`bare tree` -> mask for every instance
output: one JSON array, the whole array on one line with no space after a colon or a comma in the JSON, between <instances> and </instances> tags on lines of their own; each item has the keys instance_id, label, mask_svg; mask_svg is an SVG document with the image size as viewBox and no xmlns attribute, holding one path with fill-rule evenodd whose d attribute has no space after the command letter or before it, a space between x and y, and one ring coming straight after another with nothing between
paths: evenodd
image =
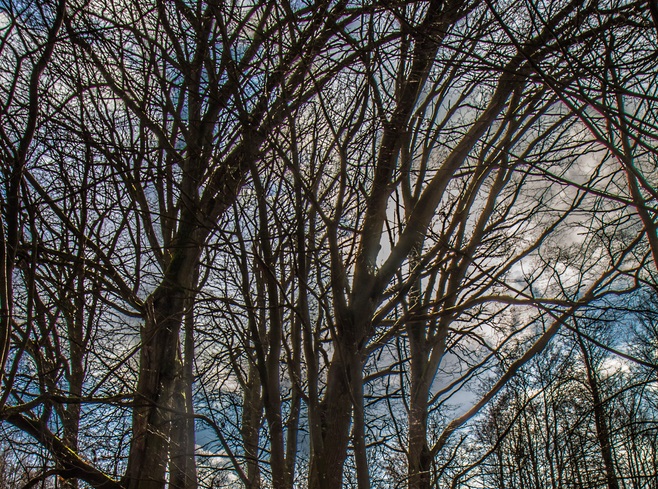
<instances>
[{"instance_id":1,"label":"bare tree","mask_svg":"<svg viewBox=\"0 0 658 489\"><path fill-rule=\"evenodd\" d=\"M2 76L8 82L2 86L1 98L2 110L0 114L3 128L0 137L3 164L2 171L3 178L2 221L0 228L0 382L5 381L4 390L8 394L11 381L4 378L4 370L9 355L14 303L13 296L13 278L21 233L21 188L24 182L23 178L38 125L40 106L42 76L53 55L62 25L66 4L63 0L56 3L29 2L15 6L3 2L2 11L4 15L0 41L0 54L2 58ZM0 398L0 408L7 401L7 394Z\"/></svg>"},{"instance_id":2,"label":"bare tree","mask_svg":"<svg viewBox=\"0 0 658 489\"><path fill-rule=\"evenodd\" d=\"M647 77L656 70L648 49L632 47L654 31L652 4L561 1L549 5L511 1L506 7L486 1L457 0L378 4L320 1L308 3L108 1L29 4L22 10L5 7L9 27L3 30L4 114L28 113L27 126L15 123L1 134L5 164L3 344L17 352L4 387L0 416L45 448L42 479L55 475L98 487L194 489L233 481L248 487L367 488L390 477L413 488L430 488L451 471L464 481L471 472L453 462L466 438L453 437L493 401L489 431L496 446L480 462L497 458L492 480L532 485L541 481L540 468L556 487L565 473L582 474L582 468L566 464L563 450L584 451L583 444L562 442L551 422L573 407L552 398L553 379L542 379L543 407L530 394L505 388L561 333L604 307L604 298L632 293L653 280L656 260L652 133L653 89L629 76L632 69ZM546 436L546 452L520 456L529 431ZM614 434L602 410L597 414L601 454ZM101 445L89 419L105 424L103 460L91 452ZM376 455L394 452L407 466L386 469ZM463 394L490 373L487 389L474 399ZM516 413L501 407L499 395L515 401ZM108 419L85 418L96 405ZM16 66L32 66L27 77ZM531 409L545 417L536 424Z\"/></svg>"},{"instance_id":3,"label":"bare tree","mask_svg":"<svg viewBox=\"0 0 658 489\"><path fill-rule=\"evenodd\" d=\"M309 85L309 71L314 59L334 35L334 22L348 22L340 19L345 6L319 4L293 11L272 6L226 7L199 4L196 8L155 2L152 6L135 3L121 15L109 2L101 9L71 10L65 21L71 40L98 75L86 83L102 83L125 109L136 130L127 134L127 141L142 141L133 147L123 145L119 153L110 138L94 140L106 159L117 169L140 216L140 225L153 253L153 266L160 269L155 289L137 306L146 323L141 332L140 371L134 401L132 441L125 479L126 487L163 487L168 460L172 401L182 367L178 337L185 310L190 308L196 287L193 280L205 244L218 219L233 202L268 133L280 123L290 105L300 104L318 89ZM316 84L323 85L340 64L337 60L314 73ZM180 441L189 457L193 457L193 440ZM193 463L186 463L185 480L194 481ZM109 135L116 134L115 120L109 119ZM308 15L313 10L323 11L325 15Z\"/></svg>"}]
</instances>

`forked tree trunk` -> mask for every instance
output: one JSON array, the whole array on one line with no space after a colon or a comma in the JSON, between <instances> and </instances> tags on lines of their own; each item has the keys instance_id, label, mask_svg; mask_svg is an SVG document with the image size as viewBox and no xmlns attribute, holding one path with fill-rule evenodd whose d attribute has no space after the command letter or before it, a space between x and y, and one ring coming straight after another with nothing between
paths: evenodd
<instances>
[{"instance_id":1,"label":"forked tree trunk","mask_svg":"<svg viewBox=\"0 0 658 489\"><path fill-rule=\"evenodd\" d=\"M127 489L164 489L170 453L171 424L174 416L174 394L180 377L183 373L180 340L179 336L184 314L193 297L196 286L196 272L199 266L200 244L204 239L196 227L197 217L191 204L182 215L176 237L170 245L170 257L162 282L146 301L144 325L141 330L141 343L139 377L134 400L132 438L125 477L122 482Z\"/></svg>"}]
</instances>

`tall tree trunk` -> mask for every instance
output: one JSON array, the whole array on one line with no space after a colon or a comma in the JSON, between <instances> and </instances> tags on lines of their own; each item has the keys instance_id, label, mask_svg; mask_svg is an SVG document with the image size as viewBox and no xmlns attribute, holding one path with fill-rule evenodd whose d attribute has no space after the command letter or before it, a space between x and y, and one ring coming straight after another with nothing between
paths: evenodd
<instances>
[{"instance_id":1,"label":"tall tree trunk","mask_svg":"<svg viewBox=\"0 0 658 489\"><path fill-rule=\"evenodd\" d=\"M356 468L357 482L358 489L370 489L370 483L369 466L367 456L366 427L365 412L363 389L363 365L361 361L352 361L350 364L351 372L350 379L354 421L352 439L353 437L354 455Z\"/></svg>"},{"instance_id":2,"label":"tall tree trunk","mask_svg":"<svg viewBox=\"0 0 658 489\"><path fill-rule=\"evenodd\" d=\"M408 465L409 489L429 489L431 486L430 472L432 459L431 452L427 442L427 400L422 397L411 402L409 416L409 444Z\"/></svg>"},{"instance_id":3,"label":"tall tree trunk","mask_svg":"<svg viewBox=\"0 0 658 489\"><path fill-rule=\"evenodd\" d=\"M169 449L170 426L173 394L177 379L181 372L181 362L178 338L184 304L184 290L178 287L161 286L148 301L149 309L145 323L141 331L142 346L141 350L139 378L134 400L133 419L133 434L127 468L125 485L129 489L164 489Z\"/></svg>"},{"instance_id":4,"label":"tall tree trunk","mask_svg":"<svg viewBox=\"0 0 658 489\"><path fill-rule=\"evenodd\" d=\"M428 394L429 387L427 383L428 351L430 347L427 343L425 331L425 325L423 321L411 321L407 329L411 353L410 357L411 369L410 401L408 417L408 489L430 489L430 474L431 458L430 449L427 442Z\"/></svg>"},{"instance_id":5,"label":"tall tree trunk","mask_svg":"<svg viewBox=\"0 0 658 489\"><path fill-rule=\"evenodd\" d=\"M427 438L427 427L430 391L445 350L445 340L449 323L445 320L438 324L441 333L431 338L431 331L436 331L437 321L413 320L414 314L421 313L422 307L421 299L423 295L420 279L411 288L409 295L411 318L407 324L407 335L409 343L411 376L410 381L410 395L408 419L408 489L431 489L431 468L433 456ZM423 242L419 242L409 255L413 267L420 266L420 259Z\"/></svg>"},{"instance_id":6,"label":"tall tree trunk","mask_svg":"<svg viewBox=\"0 0 658 489\"><path fill-rule=\"evenodd\" d=\"M85 249L81 247L78 257L81 265L77 279L77 288L76 295L73 301L74 307L74 313L67 320L68 325L69 361L69 370L67 374L68 386L68 395L74 400L66 406L62 413L63 441L74 452L78 453L78 441L81 412L81 405L78 401L82 394L85 373L84 362L86 347L84 336L85 310L85 294L84 263L82 259ZM78 481L74 479L67 479L62 482L62 489L78 489Z\"/></svg>"},{"instance_id":7,"label":"tall tree trunk","mask_svg":"<svg viewBox=\"0 0 658 489\"><path fill-rule=\"evenodd\" d=\"M245 457L246 473L248 481L246 489L259 489L261 485L261 479L259 461L259 437L263 406L262 403L260 378L256 366L250 363L247 380L244 390L241 432L242 441L245 452Z\"/></svg>"},{"instance_id":8,"label":"tall tree trunk","mask_svg":"<svg viewBox=\"0 0 658 489\"><path fill-rule=\"evenodd\" d=\"M318 407L320 426L311 426L311 431L319 429L319 433L311 433L311 439L320 441L312 445L309 479L309 489L333 489L342 487L343 469L346 458L350 434L351 415L352 407L349 377L350 367L349 362L357 359L357 352L353 351L347 356L347 350L338 345L332 359L327 378L327 385L324 398Z\"/></svg>"},{"instance_id":9,"label":"tall tree trunk","mask_svg":"<svg viewBox=\"0 0 658 489\"><path fill-rule=\"evenodd\" d=\"M606 478L608 489L619 489L619 485L614 466L614 460L612 452L612 445L605 412L600 393L599 382L588 352L581 335L577 334L578 342L582 353L584 364L586 368L587 381L592 395L593 407L597 439L601 449L601 454L605 470Z\"/></svg>"},{"instance_id":10,"label":"tall tree trunk","mask_svg":"<svg viewBox=\"0 0 658 489\"><path fill-rule=\"evenodd\" d=\"M253 183L258 195L259 206L258 211L259 221L260 255L257 255L260 271L259 278L262 280L267 299L267 316L268 326L266 334L266 344L259 342L257 355L262 391L263 406L269 430L270 460L272 485L278 489L283 489L292 484L288 477L285 447L285 439L281 395L281 354L284 335L283 304L279 289L280 283L276 274L278 259L272 248L272 237L270 233L270 214L266 199L266 184L261 181L257 166L252 166Z\"/></svg>"},{"instance_id":11,"label":"tall tree trunk","mask_svg":"<svg viewBox=\"0 0 658 489\"><path fill-rule=\"evenodd\" d=\"M302 379L304 375L302 371L301 338L301 323L299 319L294 319L290 340L292 352L292 364L288 366L291 369L293 382L288 419L286 429L286 475L288 483L287 489L292 489L294 484L295 473L298 445L298 439L302 396L300 387L297 383L297 379Z\"/></svg>"},{"instance_id":12,"label":"tall tree trunk","mask_svg":"<svg viewBox=\"0 0 658 489\"><path fill-rule=\"evenodd\" d=\"M169 488L174 489L196 489L198 485L195 458L195 440L193 394L194 364L194 304L195 294L191 294L185 314L185 324L182 374L179 378L173 401L175 418L172 424L172 442L170 464L170 481Z\"/></svg>"},{"instance_id":13,"label":"tall tree trunk","mask_svg":"<svg viewBox=\"0 0 658 489\"><path fill-rule=\"evenodd\" d=\"M194 190L189 188L190 182L184 182L183 207L175 237L169 244L165 252L166 266L161 283L145 302L144 311L144 324L141 330L141 342L139 376L134 399L132 436L127 467L123 482L127 489L161 489L165 487L167 467L170 453L170 441L174 394L183 370L181 355L180 332L185 312L189 307L194 296L202 246L207 236L207 230L199 228L199 212Z\"/></svg>"},{"instance_id":14,"label":"tall tree trunk","mask_svg":"<svg viewBox=\"0 0 658 489\"><path fill-rule=\"evenodd\" d=\"M431 475L431 468L433 457L428 441L427 427L430 391L445 351L445 342L449 322L439 324L439 334L433 338L431 342L427 335L428 325L423 321L409 323L408 334L411 351L411 371L410 402L408 418L409 428L408 469L408 489L428 489L432 486Z\"/></svg>"},{"instance_id":15,"label":"tall tree trunk","mask_svg":"<svg viewBox=\"0 0 658 489\"><path fill-rule=\"evenodd\" d=\"M13 273L13 255L7 241L5 230L5 219L0 220L0 383L4 383L4 377L5 367L9 355L10 345L12 314L13 305L12 282L11 278ZM0 408L2 408L7 395L0 396Z\"/></svg>"}]
</instances>

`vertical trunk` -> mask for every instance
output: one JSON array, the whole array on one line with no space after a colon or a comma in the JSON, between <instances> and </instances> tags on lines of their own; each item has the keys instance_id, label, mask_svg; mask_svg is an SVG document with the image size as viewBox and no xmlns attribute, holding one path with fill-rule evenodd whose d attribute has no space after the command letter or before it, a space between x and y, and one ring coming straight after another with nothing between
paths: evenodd
<instances>
[{"instance_id":1,"label":"vertical trunk","mask_svg":"<svg viewBox=\"0 0 658 489\"><path fill-rule=\"evenodd\" d=\"M542 397L543 403L543 429L546 437L546 441L543 452L544 453L546 470L548 472L551 488L556 489L556 477L553 453L557 444L557 435L553 427L553 426L556 421L555 410L552 399L549 399L547 395L547 388L548 378L545 383L542 379L542 389L545 393ZM553 415L551 418L551 411Z\"/></svg>"},{"instance_id":2,"label":"vertical trunk","mask_svg":"<svg viewBox=\"0 0 658 489\"><path fill-rule=\"evenodd\" d=\"M171 415L173 394L177 379L181 372L179 333L185 302L186 288L173 285L161 285L148 300L145 324L141 331L140 372L134 401L133 418L133 434L124 484L129 489L164 489L166 469L168 459Z\"/></svg>"},{"instance_id":3,"label":"vertical trunk","mask_svg":"<svg viewBox=\"0 0 658 489\"><path fill-rule=\"evenodd\" d=\"M67 320L68 325L69 361L69 370L67 375L69 395L74 401L67 405L63 411L62 425L63 429L63 440L67 447L77 453L78 449L78 441L81 406L78 400L82 395L84 379L84 358L86 347L84 342L85 296L84 268L82 268L78 278L76 296L73 302L74 306L74 313ZM78 489L78 481L73 478L62 481L62 489ZM80 250L79 259L83 256L84 251Z\"/></svg>"},{"instance_id":4,"label":"vertical trunk","mask_svg":"<svg viewBox=\"0 0 658 489\"><path fill-rule=\"evenodd\" d=\"M614 461L610 436L606 418L606 413L602 401L597 376L595 372L588 352L581 336L578 334L578 340L586 369L587 381L592 395L593 405L593 411L595 420L596 434L601 450L601 454L605 470L606 478L608 489L619 489L619 485L614 466Z\"/></svg>"},{"instance_id":5,"label":"vertical trunk","mask_svg":"<svg viewBox=\"0 0 658 489\"><path fill-rule=\"evenodd\" d=\"M171 458L169 463L170 471L170 482L169 487L173 489L196 489L197 485L195 457L195 439L193 409L191 400L192 386L183 375L178 381L173 400L173 411L177 414L172 423L171 446Z\"/></svg>"},{"instance_id":6,"label":"vertical trunk","mask_svg":"<svg viewBox=\"0 0 658 489\"><path fill-rule=\"evenodd\" d=\"M505 484L506 480L504 468L505 465L504 456L501 450L497 450L496 453L497 464L498 478L498 489L507 489Z\"/></svg>"},{"instance_id":7,"label":"vertical trunk","mask_svg":"<svg viewBox=\"0 0 658 489\"><path fill-rule=\"evenodd\" d=\"M273 374L279 375L278 368L268 379L268 385L264 387L264 402L265 412L270 434L270 442L271 446L270 455L270 462L272 473L272 479L273 487L282 489L288 487L289 482L287 476L284 443L284 436L283 423L281 411L281 403L279 398L278 381L278 377L276 384L277 389L270 388L271 384L274 381Z\"/></svg>"},{"instance_id":8,"label":"vertical trunk","mask_svg":"<svg viewBox=\"0 0 658 489\"><path fill-rule=\"evenodd\" d=\"M329 369L327 380L327 385L323 401L318 405L320 426L311 426L311 439L320 441L312 445L309 478L309 489L334 489L342 487L343 469L347 454L351 417L351 396L348 376L350 368L348 361L356 358L356 351L346 357L346 350L338 344ZM319 433L312 432L319 429Z\"/></svg>"},{"instance_id":9,"label":"vertical trunk","mask_svg":"<svg viewBox=\"0 0 658 489\"><path fill-rule=\"evenodd\" d=\"M427 342L424 321L410 321L407 330L411 353L410 363L411 367L410 403L408 417L409 432L408 437L408 489L430 489L430 472L431 458L430 449L427 442L427 427L429 384L427 376L432 375L428 371L428 356L430 348Z\"/></svg>"},{"instance_id":10,"label":"vertical trunk","mask_svg":"<svg viewBox=\"0 0 658 489\"><path fill-rule=\"evenodd\" d=\"M77 453L78 449L78 439L80 416L80 404L77 402L72 402L64 409L64 416L62 420L63 432L63 436L62 440L69 449ZM61 489L78 489L78 483L77 479L61 479ZM76 395L71 392L71 396Z\"/></svg>"},{"instance_id":11,"label":"vertical trunk","mask_svg":"<svg viewBox=\"0 0 658 489\"><path fill-rule=\"evenodd\" d=\"M10 347L10 334L12 303L12 287L11 278L13 271L13 257L10 253L10 248L8 245L5 232L5 218L0 223L0 383L4 383L4 374ZM1 396L0 408L2 409L6 396Z\"/></svg>"},{"instance_id":12,"label":"vertical trunk","mask_svg":"<svg viewBox=\"0 0 658 489\"><path fill-rule=\"evenodd\" d=\"M571 479L578 482L576 487L580 488L585 487L580 467L579 458L576 451L573 446L573 443L571 439L568 440L569 453L571 462L572 472Z\"/></svg>"},{"instance_id":13,"label":"vertical trunk","mask_svg":"<svg viewBox=\"0 0 658 489\"><path fill-rule=\"evenodd\" d=\"M188 299L188 304L185 314L185 328L182 375L178 378L173 400L175 418L172 424L172 443L170 465L170 481L169 488L174 489L197 489L195 454L195 441L193 395L194 362L194 294Z\"/></svg>"},{"instance_id":14,"label":"vertical trunk","mask_svg":"<svg viewBox=\"0 0 658 489\"><path fill-rule=\"evenodd\" d=\"M284 439L284 432L281 397L280 372L281 349L283 338L282 332L283 328L278 296L277 285L273 280L268 282L268 292L270 312L268 338L268 346L269 350L261 362L261 379L263 390L263 404L269 429L270 445L270 462L273 487L282 489L288 486L289 482L287 476Z\"/></svg>"},{"instance_id":15,"label":"vertical trunk","mask_svg":"<svg viewBox=\"0 0 658 489\"><path fill-rule=\"evenodd\" d=\"M284 335L283 302L280 293L280 283L276 274L279 256L272 249L273 238L270 233L271 224L266 195L267 184L260 180L258 169L254 164L252 171L254 185L258 194L259 205L258 214L260 227L259 232L261 256L257 256L267 300L267 316L268 320L267 345L260 345L261 351L257 353L258 363L262 387L263 404L269 429L270 455L270 460L272 483L275 488L286 488L290 483L287 472L281 393L281 352Z\"/></svg>"},{"instance_id":16,"label":"vertical trunk","mask_svg":"<svg viewBox=\"0 0 658 489\"><path fill-rule=\"evenodd\" d=\"M199 265L201 245L205 240L204 231L198 229L198 216L193 202L188 202L181 216L176 236L168 246L168 262L161 283L145 302L144 311L145 321L140 333L141 342L139 376L134 399L132 437L125 476L122 482L127 489L164 489L166 481L167 464L169 460L171 425L173 414L173 401L178 379L182 374L180 331L184 315L196 288L196 275Z\"/></svg>"},{"instance_id":17,"label":"vertical trunk","mask_svg":"<svg viewBox=\"0 0 658 489\"><path fill-rule=\"evenodd\" d=\"M409 448L408 463L409 489L429 489L431 485L430 471L432 458L427 441L427 402L426 398L420 398L412 401L410 405L409 420Z\"/></svg>"},{"instance_id":18,"label":"vertical trunk","mask_svg":"<svg viewBox=\"0 0 658 489\"><path fill-rule=\"evenodd\" d=\"M370 479L367 456L365 413L363 393L363 367L361 361L353 361L350 366L351 372L352 399L354 410L353 444L355 461L357 476L357 483L358 489L370 489Z\"/></svg>"},{"instance_id":19,"label":"vertical trunk","mask_svg":"<svg viewBox=\"0 0 658 489\"><path fill-rule=\"evenodd\" d=\"M410 402L408 418L409 430L408 467L408 489L430 489L432 484L431 477L432 454L427 439L428 405L431 387L435 378L445 350L447 330L449 324L446 320L437 324L428 325L426 321L410 321L407 327L407 331L410 348L411 379L410 392ZM412 293L413 307L419 306L420 288L419 287ZM430 338L429 330L438 332Z\"/></svg>"},{"instance_id":20,"label":"vertical trunk","mask_svg":"<svg viewBox=\"0 0 658 489\"><path fill-rule=\"evenodd\" d=\"M408 330L411 350L411 371L410 402L408 418L409 422L408 485L409 489L428 489L432 487L431 468L433 458L427 439L427 430L430 390L445 351L445 342L447 330L447 323L439 324L438 329L442 332L433 338L433 343L431 347L425 333L426 324L421 321L410 325Z\"/></svg>"},{"instance_id":21,"label":"vertical trunk","mask_svg":"<svg viewBox=\"0 0 658 489\"><path fill-rule=\"evenodd\" d=\"M247 489L259 489L261 482L259 462L259 430L262 417L262 409L261 386L256 366L250 363L248 374L247 381L244 391L241 433L242 441L245 453L246 474L248 481Z\"/></svg>"},{"instance_id":22,"label":"vertical trunk","mask_svg":"<svg viewBox=\"0 0 658 489\"><path fill-rule=\"evenodd\" d=\"M291 335L292 362L289 366L292 372L291 376L293 383L290 404L290 413L288 417L286 439L286 475L288 483L287 489L292 489L294 484L296 463L298 446L298 437L302 396L297 380L303 378L302 366L301 343L301 322L297 317L293 322L293 327Z\"/></svg>"}]
</instances>

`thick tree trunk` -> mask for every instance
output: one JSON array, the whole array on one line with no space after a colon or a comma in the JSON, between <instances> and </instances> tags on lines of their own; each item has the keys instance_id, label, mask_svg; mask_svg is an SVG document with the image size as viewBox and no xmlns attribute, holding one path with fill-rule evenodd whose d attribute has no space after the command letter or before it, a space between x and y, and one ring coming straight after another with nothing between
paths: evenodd
<instances>
[{"instance_id":1,"label":"thick tree trunk","mask_svg":"<svg viewBox=\"0 0 658 489\"><path fill-rule=\"evenodd\" d=\"M440 339L438 343L430 346L427 339L424 322L410 324L408 329L411 349L411 373L410 402L408 418L409 427L408 468L408 489L431 489L431 466L433 458L430 447L427 440L428 402L431 386L439 366L445 347L444 338Z\"/></svg>"},{"instance_id":2,"label":"thick tree trunk","mask_svg":"<svg viewBox=\"0 0 658 489\"><path fill-rule=\"evenodd\" d=\"M311 435L311 439L318 439L321 443L312 445L309 480L309 489L334 489L342 487L343 469L346 458L350 434L351 415L352 407L349 380L350 365L346 362L356 360L356 352L348 358L338 347L334 354L328 374L327 385L323 401L319 405L320 426L311 426L311 430L320 430L318 437Z\"/></svg>"},{"instance_id":3,"label":"thick tree trunk","mask_svg":"<svg viewBox=\"0 0 658 489\"><path fill-rule=\"evenodd\" d=\"M170 257L161 284L146 300L144 315L145 321L141 331L141 344L139 377L134 400L132 438L125 477L123 483L127 489L164 489L166 480L167 466L169 460L171 427L174 411L173 400L179 378L183 373L180 340L180 331L186 309L191 302L196 288L196 273L198 269L201 245L205 238L198 230L197 218L193 203L189 203L181 218L176 238L169 245Z\"/></svg>"},{"instance_id":4,"label":"thick tree trunk","mask_svg":"<svg viewBox=\"0 0 658 489\"><path fill-rule=\"evenodd\" d=\"M142 347L140 357L140 368L137 390L135 394L133 414L133 434L124 485L129 489L163 489L165 485L165 478L168 459L173 394L177 379L181 373L181 361L179 347L179 334L185 302L186 288L172 285L161 285L147 301L146 320L141 332Z\"/></svg>"},{"instance_id":5,"label":"thick tree trunk","mask_svg":"<svg viewBox=\"0 0 658 489\"><path fill-rule=\"evenodd\" d=\"M432 458L430 449L427 440L427 402L422 399L411 403L409 415L409 447L408 464L409 489L430 489L431 485L431 480L430 473Z\"/></svg>"},{"instance_id":6,"label":"thick tree trunk","mask_svg":"<svg viewBox=\"0 0 658 489\"><path fill-rule=\"evenodd\" d=\"M195 440L193 396L194 363L194 294L190 296L185 314L185 328L183 364L183 374L179 377L173 399L175 418L172 424L172 439L171 457L169 465L170 475L170 481L169 488L174 489L196 489L198 485L195 458Z\"/></svg>"}]
</instances>

